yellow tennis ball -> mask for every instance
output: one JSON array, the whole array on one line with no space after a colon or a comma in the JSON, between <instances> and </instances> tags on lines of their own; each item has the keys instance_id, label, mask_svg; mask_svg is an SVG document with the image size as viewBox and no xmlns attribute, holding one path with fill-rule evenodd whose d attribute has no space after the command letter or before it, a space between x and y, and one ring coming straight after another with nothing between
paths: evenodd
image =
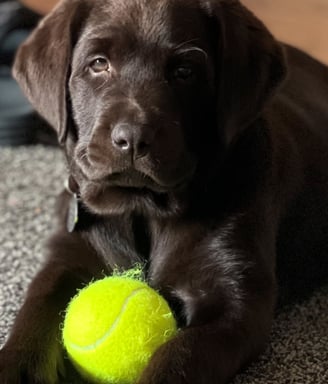
<instances>
[{"instance_id":1,"label":"yellow tennis ball","mask_svg":"<svg viewBox=\"0 0 328 384\"><path fill-rule=\"evenodd\" d=\"M68 307L64 321L63 334L63 341L69 356L75 366L82 376L97 383L124 384L131 384L137 381L152 355L158 347L174 336L177 330L175 319L166 301L155 291L144 282L125 277L113 276L95 282L83 289L73 298Z\"/></svg>"}]
</instances>

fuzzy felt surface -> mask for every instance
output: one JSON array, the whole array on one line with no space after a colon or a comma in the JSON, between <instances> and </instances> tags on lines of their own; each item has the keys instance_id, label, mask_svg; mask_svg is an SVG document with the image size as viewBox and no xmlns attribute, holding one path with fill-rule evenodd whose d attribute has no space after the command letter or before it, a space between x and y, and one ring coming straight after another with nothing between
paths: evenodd
<instances>
[{"instance_id":1,"label":"fuzzy felt surface","mask_svg":"<svg viewBox=\"0 0 328 384\"><path fill-rule=\"evenodd\" d=\"M82 375L97 383L126 384L131 384L135 383L146 366L150 358L157 348L175 335L177 331L175 319L168 305L164 299L144 282L121 276L113 276L96 281L80 291L71 301L66 312L63 331L63 339L69 356Z\"/></svg>"}]
</instances>

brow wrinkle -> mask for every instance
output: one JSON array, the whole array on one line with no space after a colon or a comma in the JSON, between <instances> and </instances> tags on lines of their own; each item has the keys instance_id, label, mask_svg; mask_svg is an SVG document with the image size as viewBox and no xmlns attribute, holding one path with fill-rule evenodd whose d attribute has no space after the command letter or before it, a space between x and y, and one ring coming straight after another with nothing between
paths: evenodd
<instances>
[{"instance_id":1,"label":"brow wrinkle","mask_svg":"<svg viewBox=\"0 0 328 384\"><path fill-rule=\"evenodd\" d=\"M198 52L204 55L206 60L208 59L208 54L202 49L198 47L194 46L195 47L188 47L180 49L177 52L176 50L176 54L182 54L180 55L190 52Z\"/></svg>"}]
</instances>

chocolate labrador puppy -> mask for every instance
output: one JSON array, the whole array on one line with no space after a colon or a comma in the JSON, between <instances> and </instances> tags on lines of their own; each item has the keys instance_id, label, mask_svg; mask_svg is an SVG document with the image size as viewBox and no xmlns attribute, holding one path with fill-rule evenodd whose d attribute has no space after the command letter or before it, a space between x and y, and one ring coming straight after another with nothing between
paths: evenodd
<instances>
[{"instance_id":1,"label":"chocolate labrador puppy","mask_svg":"<svg viewBox=\"0 0 328 384\"><path fill-rule=\"evenodd\" d=\"M16 78L35 107L57 131L67 158L70 188L59 199L60 227L50 241L47 261L32 283L7 342L0 354L0 383L5 384L52 384L64 381L64 356L59 334L63 310L78 288L118 267L125 269L142 262L148 282L168 300L176 314L181 330L175 338L158 349L137 384L224 384L259 354L267 341L277 299L277 286L290 284L295 291L326 275L328 214L328 68L301 52L277 42L261 22L236 0L65 0L44 19L18 53L14 70Z\"/></svg>"}]
</instances>

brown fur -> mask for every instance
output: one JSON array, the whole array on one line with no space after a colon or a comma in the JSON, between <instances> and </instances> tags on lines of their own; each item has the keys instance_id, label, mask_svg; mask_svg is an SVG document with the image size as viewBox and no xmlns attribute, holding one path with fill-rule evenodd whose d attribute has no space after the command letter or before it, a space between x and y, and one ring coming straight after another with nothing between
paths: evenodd
<instances>
[{"instance_id":1,"label":"brown fur","mask_svg":"<svg viewBox=\"0 0 328 384\"><path fill-rule=\"evenodd\" d=\"M70 194L63 191L59 204L60 228L50 241L47 262L31 284L25 303L19 313L7 343L0 353L0 382L6 384L51 384L63 381L63 354L58 335L62 312L76 289L93 279L110 273L114 267L128 268L138 262L143 262L148 282L165 296L174 310L182 330L175 338L157 351L140 379L138 384L225 384L243 367L260 353L267 341L276 303L278 281L282 300L327 276L327 268L328 138L328 68L301 52L277 42L261 22L237 1L231 0L91 0L66 0L47 16L19 51L15 66L15 76L35 107L56 129L67 157L71 189L80 196L79 224L73 233L68 233L65 224ZM96 57L104 57L109 69L95 74L90 67Z\"/></svg>"}]
</instances>

